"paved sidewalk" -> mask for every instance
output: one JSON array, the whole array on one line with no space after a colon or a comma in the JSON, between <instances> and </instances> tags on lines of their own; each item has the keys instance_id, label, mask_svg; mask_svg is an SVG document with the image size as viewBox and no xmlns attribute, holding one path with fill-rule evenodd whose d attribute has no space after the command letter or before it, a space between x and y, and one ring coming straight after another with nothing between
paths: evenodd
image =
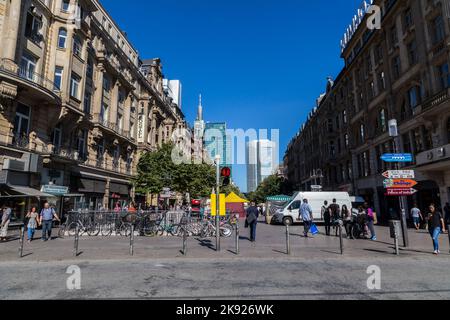
<instances>
[{"instance_id":1,"label":"paved sidewalk","mask_svg":"<svg viewBox=\"0 0 450 320\"><path fill-rule=\"evenodd\" d=\"M0 243L0 263L16 261L39 262L82 260L84 261L99 260L130 259L246 259L259 259L263 258L276 259L282 258L303 259L343 259L347 257L358 258L373 258L394 257L394 248L393 241L389 236L389 228L383 227L377 227L378 241L373 242L368 240L344 240L344 255L340 256L339 238L333 237L327 237L322 234L306 239L302 236L303 226L291 226L291 256L286 256L286 235L284 226L270 226L262 223L258 225L257 243L248 242L248 230L241 227L240 248L240 255L235 255L235 237L221 240L221 252L215 252L215 238L207 239L192 237L188 239L187 257L182 255L182 238L172 237L157 238L135 237L134 256L129 255L129 239L122 237L80 237L78 258L73 256L74 239L68 237L46 242L36 240L30 244L24 243L24 258L18 258L19 241L15 240L5 243ZM436 257L432 256L432 242L428 233L424 230L419 231L409 230L410 248L401 250L400 258L437 259L450 259L448 234L441 235L440 239L442 256Z\"/></svg>"}]
</instances>

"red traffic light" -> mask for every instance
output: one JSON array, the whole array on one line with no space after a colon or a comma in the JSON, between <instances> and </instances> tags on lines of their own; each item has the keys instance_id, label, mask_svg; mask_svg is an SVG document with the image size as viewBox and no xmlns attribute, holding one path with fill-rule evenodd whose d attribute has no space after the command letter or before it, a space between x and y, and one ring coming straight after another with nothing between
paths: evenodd
<instances>
[{"instance_id":1,"label":"red traffic light","mask_svg":"<svg viewBox=\"0 0 450 320\"><path fill-rule=\"evenodd\" d=\"M222 177L226 177L227 178L231 176L231 169L227 167L225 167L221 169L221 175Z\"/></svg>"}]
</instances>

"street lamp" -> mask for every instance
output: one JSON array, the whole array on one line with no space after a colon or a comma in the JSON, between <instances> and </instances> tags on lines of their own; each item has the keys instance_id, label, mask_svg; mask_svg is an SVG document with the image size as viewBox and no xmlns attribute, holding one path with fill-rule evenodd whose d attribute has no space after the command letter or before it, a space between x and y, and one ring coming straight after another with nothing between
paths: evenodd
<instances>
[{"instance_id":1,"label":"street lamp","mask_svg":"<svg viewBox=\"0 0 450 320\"><path fill-rule=\"evenodd\" d=\"M401 223L403 239L404 243L404 247L408 247L409 245L406 214L406 198L403 196L399 197L399 202L401 214ZM399 153L399 145L398 141L399 137L398 123L396 119L393 119L388 122L389 132L389 136L393 138L393 144L394 150L393 150L395 154ZM400 170L400 165L397 161L396 165L396 170Z\"/></svg>"}]
</instances>

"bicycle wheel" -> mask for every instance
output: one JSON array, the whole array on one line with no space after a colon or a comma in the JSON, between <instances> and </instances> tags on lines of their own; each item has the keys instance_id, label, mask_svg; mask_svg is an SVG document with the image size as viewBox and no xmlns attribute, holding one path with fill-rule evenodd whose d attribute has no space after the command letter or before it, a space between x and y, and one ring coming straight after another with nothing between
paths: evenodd
<instances>
[{"instance_id":1,"label":"bicycle wheel","mask_svg":"<svg viewBox=\"0 0 450 320\"><path fill-rule=\"evenodd\" d=\"M106 237L111 235L112 233L113 228L113 224L109 223L105 224L100 227L100 232L102 236Z\"/></svg>"},{"instance_id":2,"label":"bicycle wheel","mask_svg":"<svg viewBox=\"0 0 450 320\"><path fill-rule=\"evenodd\" d=\"M131 234L132 229L130 224L126 223L122 224L119 230L120 235L125 237L129 237Z\"/></svg>"},{"instance_id":3,"label":"bicycle wheel","mask_svg":"<svg viewBox=\"0 0 450 320\"><path fill-rule=\"evenodd\" d=\"M178 226L180 225L174 225L169 228L168 233L173 236L179 236L180 234L180 230L183 229Z\"/></svg>"},{"instance_id":4,"label":"bicycle wheel","mask_svg":"<svg viewBox=\"0 0 450 320\"><path fill-rule=\"evenodd\" d=\"M233 228L232 226L228 224L225 224L220 227L220 234L222 237L226 237L228 238L232 236L233 232Z\"/></svg>"},{"instance_id":5,"label":"bicycle wheel","mask_svg":"<svg viewBox=\"0 0 450 320\"><path fill-rule=\"evenodd\" d=\"M100 232L100 226L97 222L96 224L92 224L87 227L87 234L90 236L98 236Z\"/></svg>"},{"instance_id":6,"label":"bicycle wheel","mask_svg":"<svg viewBox=\"0 0 450 320\"><path fill-rule=\"evenodd\" d=\"M59 238L63 238L65 237L66 229L66 225L64 224L65 225L61 225L59 226L58 235Z\"/></svg>"},{"instance_id":7,"label":"bicycle wheel","mask_svg":"<svg viewBox=\"0 0 450 320\"><path fill-rule=\"evenodd\" d=\"M68 227L67 229L69 236L75 236L77 228L79 229L79 235L81 235L82 234L81 229L79 226L80 225L76 222L72 222Z\"/></svg>"}]
</instances>

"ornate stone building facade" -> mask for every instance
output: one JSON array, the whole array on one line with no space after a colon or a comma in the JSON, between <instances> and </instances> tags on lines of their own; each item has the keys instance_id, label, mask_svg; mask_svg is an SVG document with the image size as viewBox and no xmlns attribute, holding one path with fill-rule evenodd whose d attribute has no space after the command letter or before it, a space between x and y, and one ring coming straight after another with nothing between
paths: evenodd
<instances>
[{"instance_id":1,"label":"ornate stone building facade","mask_svg":"<svg viewBox=\"0 0 450 320\"><path fill-rule=\"evenodd\" d=\"M187 126L182 111L168 96L163 87L162 65L159 59L142 62L135 48L97 0L0 0L0 184L4 195L34 195L44 198L53 192L72 205L81 201L91 208L110 207L112 203L120 199L127 200L134 197L130 181L135 173L140 154L154 150L163 143L170 141L173 130Z\"/></svg>"},{"instance_id":2,"label":"ornate stone building facade","mask_svg":"<svg viewBox=\"0 0 450 320\"><path fill-rule=\"evenodd\" d=\"M364 197L387 219L390 207L398 210L398 199L385 197L382 172L395 167L380 160L383 153L404 152L414 154L415 162L403 167L416 170L419 192L408 200L409 208L415 200L424 209L432 202L443 206L450 199L450 2L445 0L430 0L404 1L387 0L373 2L381 8L381 29L369 30L366 26L366 17L341 49L345 66L335 80L328 79L326 93L318 99L317 104L296 136L290 143L284 159L290 181L300 190L310 190L312 185L321 184L325 190L340 190ZM396 144L389 136L387 122L395 118L399 124L400 137Z\"/></svg>"}]
</instances>

